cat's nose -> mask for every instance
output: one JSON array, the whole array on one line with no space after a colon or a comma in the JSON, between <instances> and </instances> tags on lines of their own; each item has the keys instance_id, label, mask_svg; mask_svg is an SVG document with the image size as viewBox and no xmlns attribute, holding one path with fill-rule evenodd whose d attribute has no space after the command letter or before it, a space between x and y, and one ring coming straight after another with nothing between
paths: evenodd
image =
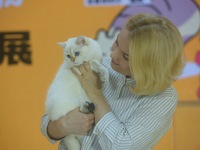
<instances>
[{"instance_id":1,"label":"cat's nose","mask_svg":"<svg viewBox=\"0 0 200 150\"><path fill-rule=\"evenodd\" d=\"M73 57L71 57L71 61L74 62L75 60L75 58Z\"/></svg>"}]
</instances>

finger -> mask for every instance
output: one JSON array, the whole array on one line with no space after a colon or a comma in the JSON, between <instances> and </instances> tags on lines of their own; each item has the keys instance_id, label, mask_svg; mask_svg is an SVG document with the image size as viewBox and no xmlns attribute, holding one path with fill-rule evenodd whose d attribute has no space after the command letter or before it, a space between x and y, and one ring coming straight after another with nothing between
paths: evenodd
<instances>
[{"instance_id":1,"label":"finger","mask_svg":"<svg viewBox=\"0 0 200 150\"><path fill-rule=\"evenodd\" d=\"M91 69L89 62L84 62L83 64L87 71L90 71Z\"/></svg>"},{"instance_id":2,"label":"finger","mask_svg":"<svg viewBox=\"0 0 200 150\"><path fill-rule=\"evenodd\" d=\"M90 128L94 125L95 121L93 120L89 121L85 124L88 128Z\"/></svg>"},{"instance_id":3,"label":"finger","mask_svg":"<svg viewBox=\"0 0 200 150\"><path fill-rule=\"evenodd\" d=\"M79 67L78 65L77 67L82 74L84 74L86 71L87 73L87 71L84 65L82 63Z\"/></svg>"},{"instance_id":4,"label":"finger","mask_svg":"<svg viewBox=\"0 0 200 150\"><path fill-rule=\"evenodd\" d=\"M79 79L81 79L82 75L78 73L72 68L71 70L74 75Z\"/></svg>"},{"instance_id":5,"label":"finger","mask_svg":"<svg viewBox=\"0 0 200 150\"><path fill-rule=\"evenodd\" d=\"M88 120L94 120L94 114L84 114L85 116L84 117Z\"/></svg>"},{"instance_id":6,"label":"finger","mask_svg":"<svg viewBox=\"0 0 200 150\"><path fill-rule=\"evenodd\" d=\"M93 119L94 120L90 120L89 122L92 127L95 123L95 120Z\"/></svg>"}]
</instances>

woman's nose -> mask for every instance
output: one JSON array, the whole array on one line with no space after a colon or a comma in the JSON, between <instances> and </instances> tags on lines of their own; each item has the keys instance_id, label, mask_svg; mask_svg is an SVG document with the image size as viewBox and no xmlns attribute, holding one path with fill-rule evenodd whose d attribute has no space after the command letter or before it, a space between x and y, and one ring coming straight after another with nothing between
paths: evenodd
<instances>
[{"instance_id":1,"label":"woman's nose","mask_svg":"<svg viewBox=\"0 0 200 150\"><path fill-rule=\"evenodd\" d=\"M120 59L119 58L119 50L116 48L112 47L111 51L112 49L110 56L112 58L116 60Z\"/></svg>"}]
</instances>

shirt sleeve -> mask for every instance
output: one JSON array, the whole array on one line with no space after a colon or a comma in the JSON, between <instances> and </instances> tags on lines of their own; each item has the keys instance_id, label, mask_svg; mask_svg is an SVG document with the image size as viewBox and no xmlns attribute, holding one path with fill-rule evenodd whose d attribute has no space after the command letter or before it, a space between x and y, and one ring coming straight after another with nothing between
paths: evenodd
<instances>
[{"instance_id":1,"label":"shirt sleeve","mask_svg":"<svg viewBox=\"0 0 200 150\"><path fill-rule=\"evenodd\" d=\"M49 123L49 120L47 115L44 115L42 118L40 128L43 135L53 144L55 144L57 141L50 138L49 137L47 133L47 127Z\"/></svg>"},{"instance_id":2,"label":"shirt sleeve","mask_svg":"<svg viewBox=\"0 0 200 150\"><path fill-rule=\"evenodd\" d=\"M172 119L172 115L175 109L176 105L176 100L168 100L163 100L155 102L152 101L150 104L145 104L141 107L137 109L139 110L135 113L130 114L129 120L122 122L111 112L110 112L103 116L99 122L96 125L92 133L97 135L102 149L111 150L119 150L123 149L130 150L134 149L141 150L145 150L149 149L154 146L163 135L168 131L171 126Z\"/></svg>"}]
</instances>

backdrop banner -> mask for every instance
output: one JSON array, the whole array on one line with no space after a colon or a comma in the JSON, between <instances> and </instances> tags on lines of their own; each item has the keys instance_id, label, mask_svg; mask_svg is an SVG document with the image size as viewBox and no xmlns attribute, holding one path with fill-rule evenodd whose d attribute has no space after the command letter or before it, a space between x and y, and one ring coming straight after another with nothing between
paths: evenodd
<instances>
[{"instance_id":1,"label":"backdrop banner","mask_svg":"<svg viewBox=\"0 0 200 150\"><path fill-rule=\"evenodd\" d=\"M44 138L40 131L40 123L42 115L45 113L45 106L44 106L48 88L63 61L63 49L59 47L57 43L65 41L69 38L81 35L87 36L96 39L101 46L104 55L109 55L112 44L129 16L139 13L151 13L165 16L177 26L183 37L185 54L187 61L186 65L182 74L174 84L179 96L179 102L200 102L200 10L200 0L156 0L126 1L118 0L114 1L80 0L73 1L65 0L43 0L39 1L33 0L0 0L0 104L0 118L1 122L0 127L0 150L9 150L14 149L19 150L54 149L58 145L53 146Z\"/></svg>"}]
</instances>

